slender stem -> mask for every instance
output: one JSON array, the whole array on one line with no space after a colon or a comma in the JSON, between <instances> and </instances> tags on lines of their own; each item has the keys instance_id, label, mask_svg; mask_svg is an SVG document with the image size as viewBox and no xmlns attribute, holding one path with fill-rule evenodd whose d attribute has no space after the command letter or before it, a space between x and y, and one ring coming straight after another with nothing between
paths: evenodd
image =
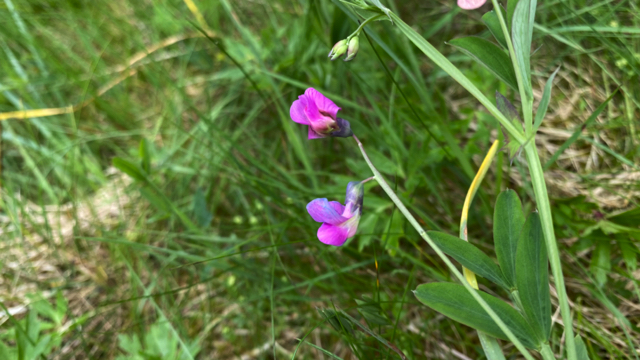
<instances>
[{"instance_id":1,"label":"slender stem","mask_svg":"<svg viewBox=\"0 0 640 360\"><path fill-rule=\"evenodd\" d=\"M364 20L359 26L352 34L347 37L347 43L348 43L350 39L354 37L359 35L360 31L363 29L366 24L379 18L385 16L384 14L378 14Z\"/></svg>"},{"instance_id":2,"label":"slender stem","mask_svg":"<svg viewBox=\"0 0 640 360\"><path fill-rule=\"evenodd\" d=\"M556 359L550 346L546 343L544 344L543 344L540 352L544 360L556 360Z\"/></svg>"},{"instance_id":3,"label":"slender stem","mask_svg":"<svg viewBox=\"0 0 640 360\"><path fill-rule=\"evenodd\" d=\"M542 167L538 154L537 149L534 142L530 142L525 147L525 151L529 168L531 180L541 221L549 259L556 289L562 318L564 326L567 354L568 360L576 360L577 358L574 337L572 317L569 302L568 296L566 291L559 252L554 232L552 216L549 200Z\"/></svg>"},{"instance_id":4,"label":"slender stem","mask_svg":"<svg viewBox=\"0 0 640 360\"><path fill-rule=\"evenodd\" d=\"M527 360L535 360L532 356L520 341L509 328L480 295L466 280L463 275L442 251L432 240L405 206L385 180L381 173L375 167L367 155L362 144L354 134L353 136L357 143L366 162L375 176L376 179L380 185L400 211L419 234L431 247L460 282L487 313L496 323L508 338L518 349Z\"/></svg>"}]
</instances>

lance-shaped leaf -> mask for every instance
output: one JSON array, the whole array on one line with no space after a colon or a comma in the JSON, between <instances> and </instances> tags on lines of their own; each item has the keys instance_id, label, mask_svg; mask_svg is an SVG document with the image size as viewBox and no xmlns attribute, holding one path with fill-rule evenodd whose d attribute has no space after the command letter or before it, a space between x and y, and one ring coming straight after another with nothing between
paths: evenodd
<instances>
[{"instance_id":1,"label":"lance-shaped leaf","mask_svg":"<svg viewBox=\"0 0 640 360\"><path fill-rule=\"evenodd\" d=\"M455 46L470 56L479 63L512 88L517 91L518 87L516 78L511 61L506 53L495 44L487 40L477 37L466 37L450 40L448 44Z\"/></svg>"},{"instance_id":2,"label":"lance-shaped leaf","mask_svg":"<svg viewBox=\"0 0 640 360\"><path fill-rule=\"evenodd\" d=\"M515 10L517 5L519 1L517 0L508 0L507 7L507 18L506 16L507 25L510 32L512 28L512 21Z\"/></svg>"},{"instance_id":3,"label":"lance-shaped leaf","mask_svg":"<svg viewBox=\"0 0 640 360\"><path fill-rule=\"evenodd\" d=\"M454 320L497 338L507 339L505 334L488 314L462 285L451 283L430 283L418 286L414 293L418 300L429 307ZM534 349L539 347L540 343L531 327L519 312L505 302L481 291L475 290L515 335L526 347Z\"/></svg>"},{"instance_id":4,"label":"lance-shaped leaf","mask_svg":"<svg viewBox=\"0 0 640 360\"><path fill-rule=\"evenodd\" d=\"M494 244L496 253L501 270L510 287L514 287L516 283L516 253L521 231L525 222L525 218L522 209L521 203L515 191L507 189L500 194L497 199L494 214L494 222L493 226L494 234Z\"/></svg>"},{"instance_id":5,"label":"lance-shaped leaf","mask_svg":"<svg viewBox=\"0 0 640 360\"><path fill-rule=\"evenodd\" d=\"M576 352L576 356L577 360L590 360L588 354L586 346L583 340L580 335L575 336Z\"/></svg>"},{"instance_id":6,"label":"lance-shaped leaf","mask_svg":"<svg viewBox=\"0 0 640 360\"><path fill-rule=\"evenodd\" d=\"M546 114L550 100L552 89L553 81L556 75L560 68L559 66L552 74L547 81L544 90L541 100L536 111L533 134L535 134L537 130L541 124Z\"/></svg>"},{"instance_id":7,"label":"lance-shaped leaf","mask_svg":"<svg viewBox=\"0 0 640 360\"><path fill-rule=\"evenodd\" d=\"M551 326L551 307L549 285L548 260L542 228L538 213L532 213L527 220L521 234L517 249L516 264L516 284L523 309L532 327L543 342L547 340L550 334Z\"/></svg>"},{"instance_id":8,"label":"lance-shaped leaf","mask_svg":"<svg viewBox=\"0 0 640 360\"><path fill-rule=\"evenodd\" d=\"M518 111L512 103L505 97L500 93L496 90L496 106L500 111L504 115L513 123L516 128L520 127L521 129L522 125L518 112ZM505 143L509 152L509 158L512 162L516 155L520 153L522 149L522 145L515 141L511 141L507 133L505 132L503 127L501 127L505 139Z\"/></svg>"},{"instance_id":9,"label":"lance-shaped leaf","mask_svg":"<svg viewBox=\"0 0 640 360\"><path fill-rule=\"evenodd\" d=\"M517 5L513 14L512 25L512 39L515 55L520 72L522 75L525 89L529 95L531 90L530 61L532 37L535 13L537 2L536 0L520 0Z\"/></svg>"},{"instance_id":10,"label":"lance-shaped leaf","mask_svg":"<svg viewBox=\"0 0 640 360\"><path fill-rule=\"evenodd\" d=\"M511 287L498 267L491 258L471 243L454 236L445 233L434 231L429 231L428 235L441 249L446 254L452 257L462 265L476 274L502 287L507 290Z\"/></svg>"},{"instance_id":11,"label":"lance-shaped leaf","mask_svg":"<svg viewBox=\"0 0 640 360\"><path fill-rule=\"evenodd\" d=\"M494 8L494 10L486 13L482 16L482 20L485 24L496 40L502 47L504 49L508 48L507 42L501 27L498 16ZM508 18L506 12L501 6L499 11L502 11L503 17L504 19Z\"/></svg>"}]
</instances>

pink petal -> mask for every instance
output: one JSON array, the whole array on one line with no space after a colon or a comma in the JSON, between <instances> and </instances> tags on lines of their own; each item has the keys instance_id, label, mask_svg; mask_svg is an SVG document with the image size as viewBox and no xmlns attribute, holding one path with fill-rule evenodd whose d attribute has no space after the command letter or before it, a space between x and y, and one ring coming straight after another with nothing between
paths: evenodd
<instances>
[{"instance_id":1,"label":"pink petal","mask_svg":"<svg viewBox=\"0 0 640 360\"><path fill-rule=\"evenodd\" d=\"M341 108L336 105L329 99L313 88L309 88L305 90L305 94L308 98L310 100L314 102L318 109L318 110L331 116L331 118L335 120L338 112Z\"/></svg>"},{"instance_id":2,"label":"pink petal","mask_svg":"<svg viewBox=\"0 0 640 360\"><path fill-rule=\"evenodd\" d=\"M354 236L356 234L359 223L360 217L360 212L359 210L354 213L351 218L344 222L339 225L338 226L346 230L347 232L347 237L350 238Z\"/></svg>"},{"instance_id":3,"label":"pink petal","mask_svg":"<svg viewBox=\"0 0 640 360\"><path fill-rule=\"evenodd\" d=\"M347 239L349 234L348 229L338 226L328 224L324 223L319 229L317 233L318 238L322 243L334 246L342 246Z\"/></svg>"},{"instance_id":4,"label":"pink petal","mask_svg":"<svg viewBox=\"0 0 640 360\"><path fill-rule=\"evenodd\" d=\"M317 133L313 130L311 126L309 126L308 135L308 139L313 139L324 138L328 136Z\"/></svg>"},{"instance_id":5,"label":"pink petal","mask_svg":"<svg viewBox=\"0 0 640 360\"><path fill-rule=\"evenodd\" d=\"M304 111L307 101L306 97L303 95L299 97L299 99L294 101L290 109L290 117L294 122L302 124L309 125L310 123L305 114Z\"/></svg>"},{"instance_id":6,"label":"pink petal","mask_svg":"<svg viewBox=\"0 0 640 360\"><path fill-rule=\"evenodd\" d=\"M476 9L482 6L486 1L487 0L458 0L457 3L459 7L463 9L468 10Z\"/></svg>"},{"instance_id":7,"label":"pink petal","mask_svg":"<svg viewBox=\"0 0 640 360\"><path fill-rule=\"evenodd\" d=\"M334 209L335 210L340 214L343 214L345 209L345 205L344 207L340 202L336 201L330 201L329 203Z\"/></svg>"},{"instance_id":8,"label":"pink petal","mask_svg":"<svg viewBox=\"0 0 640 360\"><path fill-rule=\"evenodd\" d=\"M334 225L342 223L349 219L344 217L339 213L335 210L335 205L330 204L326 197L321 199L316 199L310 202L306 207L308 212L315 221Z\"/></svg>"}]
</instances>

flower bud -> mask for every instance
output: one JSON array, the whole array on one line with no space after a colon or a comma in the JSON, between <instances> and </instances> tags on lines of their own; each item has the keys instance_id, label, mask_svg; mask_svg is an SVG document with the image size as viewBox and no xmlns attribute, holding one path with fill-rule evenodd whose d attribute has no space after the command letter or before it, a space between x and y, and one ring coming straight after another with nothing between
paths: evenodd
<instances>
[{"instance_id":1,"label":"flower bud","mask_svg":"<svg viewBox=\"0 0 640 360\"><path fill-rule=\"evenodd\" d=\"M331 51L328 56L332 61L338 58L344 54L347 50L348 46L346 40L341 40L334 45Z\"/></svg>"},{"instance_id":2,"label":"flower bud","mask_svg":"<svg viewBox=\"0 0 640 360\"><path fill-rule=\"evenodd\" d=\"M345 61L350 61L355 58L359 49L359 37L357 36L351 39L348 44L348 49L347 54L344 60Z\"/></svg>"}]
</instances>

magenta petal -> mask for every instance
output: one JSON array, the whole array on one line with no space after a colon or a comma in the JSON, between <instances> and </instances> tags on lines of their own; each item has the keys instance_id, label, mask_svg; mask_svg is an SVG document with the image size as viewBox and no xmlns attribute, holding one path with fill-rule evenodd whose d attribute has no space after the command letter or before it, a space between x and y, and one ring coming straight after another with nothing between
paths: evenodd
<instances>
[{"instance_id":1,"label":"magenta petal","mask_svg":"<svg viewBox=\"0 0 640 360\"><path fill-rule=\"evenodd\" d=\"M345 209L345 205L344 207L340 202L336 201L330 201L329 203L334 209L335 210L340 214L343 214Z\"/></svg>"},{"instance_id":2,"label":"magenta petal","mask_svg":"<svg viewBox=\"0 0 640 360\"><path fill-rule=\"evenodd\" d=\"M310 202L306 207L308 212L311 216L316 222L322 222L330 224L340 224L344 222L349 219L343 217L340 212L339 214L336 210L334 206L333 207L326 198L316 199Z\"/></svg>"},{"instance_id":3,"label":"magenta petal","mask_svg":"<svg viewBox=\"0 0 640 360\"><path fill-rule=\"evenodd\" d=\"M308 139L314 139L323 138L327 137L327 135L323 135L316 132L309 126L308 135Z\"/></svg>"},{"instance_id":4,"label":"magenta petal","mask_svg":"<svg viewBox=\"0 0 640 360\"><path fill-rule=\"evenodd\" d=\"M336 105L329 99L313 88L309 88L304 92L310 101L314 102L318 109L318 110L331 116L335 120L337 116L337 113L341 108Z\"/></svg>"},{"instance_id":5,"label":"magenta petal","mask_svg":"<svg viewBox=\"0 0 640 360\"><path fill-rule=\"evenodd\" d=\"M334 246L342 246L347 239L349 234L347 229L342 227L328 224L324 223L319 229L317 233L318 238L322 243Z\"/></svg>"},{"instance_id":6,"label":"magenta petal","mask_svg":"<svg viewBox=\"0 0 640 360\"><path fill-rule=\"evenodd\" d=\"M306 104L308 100L304 96L300 96L300 98L294 101L290 109L290 117L294 122L302 124L309 125L310 123L307 117L304 112Z\"/></svg>"},{"instance_id":7,"label":"magenta petal","mask_svg":"<svg viewBox=\"0 0 640 360\"><path fill-rule=\"evenodd\" d=\"M463 9L468 10L476 9L482 6L486 1L487 0L458 0L457 3L459 7Z\"/></svg>"}]
</instances>

